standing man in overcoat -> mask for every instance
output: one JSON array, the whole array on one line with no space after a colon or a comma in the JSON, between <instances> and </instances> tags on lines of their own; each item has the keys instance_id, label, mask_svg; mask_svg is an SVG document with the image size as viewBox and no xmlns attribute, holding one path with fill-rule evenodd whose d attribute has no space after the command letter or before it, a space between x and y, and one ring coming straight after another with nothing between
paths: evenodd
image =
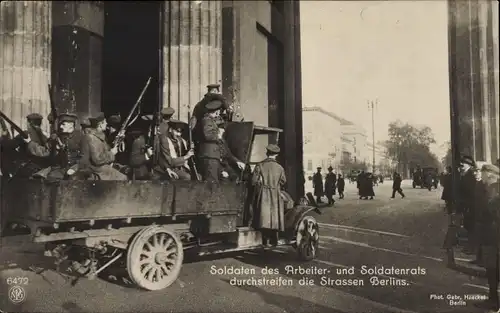
<instances>
[{"instance_id":1,"label":"standing man in overcoat","mask_svg":"<svg viewBox=\"0 0 500 313\"><path fill-rule=\"evenodd\" d=\"M317 171L313 176L312 180L314 192L314 194L316 197L316 201L318 204L322 202L321 198L324 194L323 182L323 178L321 172L322 167L317 167Z\"/></svg>"},{"instance_id":2,"label":"standing man in overcoat","mask_svg":"<svg viewBox=\"0 0 500 313\"><path fill-rule=\"evenodd\" d=\"M474 194L476 181L474 170L475 166L475 162L472 157L468 156L463 156L461 160L461 166L462 174L460 178L459 207L463 216L463 227L467 230L469 239L473 238L474 234L474 223L475 219L474 216L475 192ZM465 249L472 252L476 249L469 244ZM468 240L471 242L473 240Z\"/></svg>"},{"instance_id":3,"label":"standing man in overcoat","mask_svg":"<svg viewBox=\"0 0 500 313\"><path fill-rule=\"evenodd\" d=\"M206 104L205 108L206 112L201 122L201 135L199 139L197 152L201 165L201 175L204 181L213 182L219 182L219 176L221 172L221 162L222 152L219 143L221 138L217 122L222 104L223 103L217 99Z\"/></svg>"},{"instance_id":4,"label":"standing man in overcoat","mask_svg":"<svg viewBox=\"0 0 500 313\"><path fill-rule=\"evenodd\" d=\"M275 160L281 150L277 145L271 144L266 147L267 153L267 158L255 166L252 176L252 184L254 187L254 207L256 211L254 223L254 228L262 230L263 235L264 245L270 246L277 244L279 232L285 231L284 218L284 202L281 196L281 191L286 182L286 178L284 168Z\"/></svg>"},{"instance_id":5,"label":"standing man in overcoat","mask_svg":"<svg viewBox=\"0 0 500 313\"><path fill-rule=\"evenodd\" d=\"M336 188L337 178L335 173L333 173L333 169L331 165L328 168L328 172L325 178L325 194L328 200L328 205L332 205L336 202L333 198L333 197L336 193Z\"/></svg>"},{"instance_id":6,"label":"standing man in overcoat","mask_svg":"<svg viewBox=\"0 0 500 313\"><path fill-rule=\"evenodd\" d=\"M337 183L337 187L339 195L339 199L343 199L344 198L345 182L344 178L342 174L339 174L338 177Z\"/></svg>"},{"instance_id":7,"label":"standing man in overcoat","mask_svg":"<svg viewBox=\"0 0 500 313\"><path fill-rule=\"evenodd\" d=\"M479 202L484 206L482 211L481 218L482 222L479 234L480 241L482 248L482 265L486 268L486 272L489 288L489 296L487 300L477 305L481 307L492 310L491 312L496 312L500 309L498 293L499 272L500 232L500 198L499 194L500 184L499 185L500 170L497 166L490 164L484 164L481 169L482 183L484 184L486 193L484 201Z\"/></svg>"}]
</instances>

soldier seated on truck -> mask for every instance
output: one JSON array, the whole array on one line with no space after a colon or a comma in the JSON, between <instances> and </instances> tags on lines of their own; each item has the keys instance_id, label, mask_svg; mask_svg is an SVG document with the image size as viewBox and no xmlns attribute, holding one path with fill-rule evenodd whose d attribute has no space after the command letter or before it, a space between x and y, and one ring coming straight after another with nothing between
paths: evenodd
<instances>
[{"instance_id":1,"label":"soldier seated on truck","mask_svg":"<svg viewBox=\"0 0 500 313\"><path fill-rule=\"evenodd\" d=\"M75 129L75 125L78 118L75 114L67 113L63 113L58 116L56 121L58 125L58 129L57 133L52 134L50 138L50 143L48 148L39 149L46 155L51 155L51 166L44 169L35 174L34 177L37 177L53 179L63 179L68 178L76 173L79 168L79 164L82 154L83 135L81 131Z\"/></svg>"},{"instance_id":2,"label":"soldier seated on truck","mask_svg":"<svg viewBox=\"0 0 500 313\"><path fill-rule=\"evenodd\" d=\"M112 166L115 161L115 156L118 151L117 147L110 148L110 147L106 141L105 131L107 127L107 123L103 113L99 113L95 117L89 118L91 124L91 128L85 136L86 145L84 143L82 153L84 157L88 156L88 168L102 180L127 180L127 176L123 174Z\"/></svg>"},{"instance_id":3,"label":"soldier seated on truck","mask_svg":"<svg viewBox=\"0 0 500 313\"><path fill-rule=\"evenodd\" d=\"M171 119L169 122L169 132L167 136L160 136L160 154L163 158L161 160L164 166L168 166L175 174L173 178L183 180L191 180L191 169L187 161L194 155L194 151L190 149L186 140L182 136L183 130L189 125L181 121Z\"/></svg>"}]
</instances>

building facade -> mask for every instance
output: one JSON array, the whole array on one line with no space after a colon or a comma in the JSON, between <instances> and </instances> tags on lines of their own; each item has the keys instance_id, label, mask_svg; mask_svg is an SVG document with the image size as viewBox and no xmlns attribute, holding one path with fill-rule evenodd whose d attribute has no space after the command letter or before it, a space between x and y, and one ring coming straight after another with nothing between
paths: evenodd
<instances>
[{"instance_id":1,"label":"building facade","mask_svg":"<svg viewBox=\"0 0 500 313\"><path fill-rule=\"evenodd\" d=\"M326 172L328 167L331 166L338 171L342 154L342 137L341 128L342 118L319 107L302 107L303 121L303 133L304 169L307 175L315 172L317 167L321 167Z\"/></svg>"},{"instance_id":2,"label":"building facade","mask_svg":"<svg viewBox=\"0 0 500 313\"><path fill-rule=\"evenodd\" d=\"M151 93L147 101L158 103L161 107L175 107L179 119L186 120L190 106L194 106L206 91L205 85L219 82L226 97L231 100L247 121L253 121L257 124L282 128L285 134L281 137L282 159L288 178L288 189L295 198L303 194L302 175L296 168L302 168L302 142L300 52L300 10L298 1L176 1L124 2L78 1L1 1L0 6L0 51L0 110L22 127L26 126L25 116L33 111L47 116L51 109L48 85L54 86L53 101L58 110L76 113L80 116L115 110L127 113L148 77L152 76L156 91ZM150 65L150 72L135 75L126 72L109 79L109 64L135 46L146 46L147 35L155 48L140 57L129 57L130 62L117 66L122 71L135 68L139 72L142 63L154 58L157 65ZM110 104L105 95L114 87L113 93L127 94L129 88L126 84L141 75L140 80L134 88L133 98ZM149 15L140 22L118 22L117 6L127 7L128 17L133 19L147 11ZM135 40L120 40L130 46L119 47L121 52L106 57L106 51L117 45L119 35L129 33ZM261 160L264 156L266 142L261 142L251 158ZM156 20L157 24L139 34L140 30L150 20ZM121 80L122 86L109 87Z\"/></svg>"},{"instance_id":3,"label":"building facade","mask_svg":"<svg viewBox=\"0 0 500 313\"><path fill-rule=\"evenodd\" d=\"M469 155L478 160L489 162L495 162L500 158L499 113L499 97L498 12L498 2L491 0L465 0L463 1L448 1L450 94L452 130L452 149L454 157L454 163L458 164L460 155Z\"/></svg>"},{"instance_id":4,"label":"building facade","mask_svg":"<svg viewBox=\"0 0 500 313\"><path fill-rule=\"evenodd\" d=\"M341 126L341 131L344 137L352 143L352 160L357 163L364 163L368 162L367 156L369 152L367 146L367 137L366 130L362 127L349 121L345 121Z\"/></svg>"}]
</instances>

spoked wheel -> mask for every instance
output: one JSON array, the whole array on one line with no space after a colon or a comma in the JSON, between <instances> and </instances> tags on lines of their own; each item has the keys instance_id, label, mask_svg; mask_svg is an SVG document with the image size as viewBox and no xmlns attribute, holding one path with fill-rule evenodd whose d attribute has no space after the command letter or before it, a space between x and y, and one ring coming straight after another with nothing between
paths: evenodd
<instances>
[{"instance_id":1,"label":"spoked wheel","mask_svg":"<svg viewBox=\"0 0 500 313\"><path fill-rule=\"evenodd\" d=\"M168 228L160 226L150 226L138 232L130 244L127 255L127 270L130 277L138 286L147 290L160 290L168 287L178 278L183 261L183 250L182 243L177 235Z\"/></svg>"},{"instance_id":2,"label":"spoked wheel","mask_svg":"<svg viewBox=\"0 0 500 313\"><path fill-rule=\"evenodd\" d=\"M318 252L319 240L319 226L315 218L311 216L305 216L300 222L297 229L297 238L296 236L297 247L296 247L299 258L304 261L310 261L316 258Z\"/></svg>"}]
</instances>

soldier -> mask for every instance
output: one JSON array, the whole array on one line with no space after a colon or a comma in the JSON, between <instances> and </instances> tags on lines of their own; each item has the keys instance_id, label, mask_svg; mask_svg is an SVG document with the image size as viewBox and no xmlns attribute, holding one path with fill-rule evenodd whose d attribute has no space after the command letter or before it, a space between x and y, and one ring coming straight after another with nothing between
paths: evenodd
<instances>
[{"instance_id":1,"label":"soldier","mask_svg":"<svg viewBox=\"0 0 500 313\"><path fill-rule=\"evenodd\" d=\"M159 130L160 134L168 135L169 123L168 124L169 121L172 117L176 110L170 107L166 107L165 109L164 107L160 113L162 118L159 126Z\"/></svg>"},{"instance_id":2,"label":"soldier","mask_svg":"<svg viewBox=\"0 0 500 313\"><path fill-rule=\"evenodd\" d=\"M153 166L152 160L153 154L153 148L147 146L147 141L146 139L148 135L146 131L148 127L144 124L145 127L131 131L130 134L132 141L131 149L130 154L130 165L132 169L132 178L138 180L148 180L150 177L150 171ZM140 118L145 121L151 125L153 119L153 115L145 115Z\"/></svg>"},{"instance_id":3,"label":"soldier","mask_svg":"<svg viewBox=\"0 0 500 313\"><path fill-rule=\"evenodd\" d=\"M85 135L85 139L87 143L83 145L83 155L88 155L89 164L88 165L90 170L99 176L101 180L127 180L127 176L123 174L112 166L118 151L117 147L110 148L110 147L106 141L106 137L105 132L107 128L107 123L103 113L99 113L95 117L89 118L91 124L92 130Z\"/></svg>"},{"instance_id":4,"label":"soldier","mask_svg":"<svg viewBox=\"0 0 500 313\"><path fill-rule=\"evenodd\" d=\"M476 305L496 312L500 308L498 295L499 269L499 252L500 244L498 234L500 226L500 216L498 208L500 207L499 184L500 170L497 166L490 164L485 164L481 169L481 176L485 191L485 200L480 202L483 207L481 217L482 224L480 230L480 242L482 246L483 260L483 265L486 269L486 275L488 280L489 290L489 296L487 300Z\"/></svg>"},{"instance_id":5,"label":"soldier","mask_svg":"<svg viewBox=\"0 0 500 313\"><path fill-rule=\"evenodd\" d=\"M219 144L220 137L219 134L219 129L217 125L217 119L219 116L222 102L217 99L206 104L205 108L206 112L200 124L201 135L199 138L198 157L200 161L201 165L200 173L204 181L215 182L219 182L219 175L221 172L221 166L220 162L222 154Z\"/></svg>"},{"instance_id":6,"label":"soldier","mask_svg":"<svg viewBox=\"0 0 500 313\"><path fill-rule=\"evenodd\" d=\"M220 108L221 112L229 110L229 106L227 102L223 96L219 92L220 84L212 84L207 86L207 92L204 96L201 101L200 101L195 105L191 119L189 123L190 128L194 131L195 137L199 137L200 129L196 127L201 119L205 116L206 110L206 106L209 102L219 100L222 104Z\"/></svg>"},{"instance_id":7,"label":"soldier","mask_svg":"<svg viewBox=\"0 0 500 313\"><path fill-rule=\"evenodd\" d=\"M169 122L169 132L168 136L160 136L160 142L161 156L160 163L164 168L168 168L175 172L177 179L184 180L191 180L191 169L188 164L188 160L194 155L194 151L188 147L187 142L182 137L183 128L187 127L187 124L181 121L171 119Z\"/></svg>"},{"instance_id":8,"label":"soldier","mask_svg":"<svg viewBox=\"0 0 500 313\"><path fill-rule=\"evenodd\" d=\"M117 115L111 115L107 120L106 136L108 144L112 145L114 141L118 134L119 130L121 126L121 117L118 113Z\"/></svg>"},{"instance_id":9,"label":"soldier","mask_svg":"<svg viewBox=\"0 0 500 313\"><path fill-rule=\"evenodd\" d=\"M393 174L393 184L392 188L393 190L391 198L394 199L395 197L396 192L400 194L403 199L405 196L401 188L402 179L399 173L395 172Z\"/></svg>"},{"instance_id":10,"label":"soldier","mask_svg":"<svg viewBox=\"0 0 500 313\"><path fill-rule=\"evenodd\" d=\"M80 124L82 131L83 134L86 134L89 130L91 127L91 125L88 117L84 117L86 118L81 119Z\"/></svg>"},{"instance_id":11,"label":"soldier","mask_svg":"<svg viewBox=\"0 0 500 313\"><path fill-rule=\"evenodd\" d=\"M48 156L53 155L51 166L35 174L34 177L45 177L51 179L62 179L71 176L77 172L81 157L83 134L74 128L77 120L77 116L70 113L64 113L57 116L58 132L51 135L51 141L55 143L50 147L39 147L40 154Z\"/></svg>"},{"instance_id":12,"label":"soldier","mask_svg":"<svg viewBox=\"0 0 500 313\"><path fill-rule=\"evenodd\" d=\"M284 168L275 160L281 149L276 145L272 144L267 146L267 158L255 166L252 176L252 184L255 188L254 199L254 203L256 210L254 224L254 228L262 230L264 245L268 246L277 244L279 232L284 231L284 203L281 194L281 190L286 182L286 178Z\"/></svg>"},{"instance_id":13,"label":"soldier","mask_svg":"<svg viewBox=\"0 0 500 313\"><path fill-rule=\"evenodd\" d=\"M339 195L339 199L344 199L344 198L345 180L341 174L339 174L338 177L337 186Z\"/></svg>"},{"instance_id":14,"label":"soldier","mask_svg":"<svg viewBox=\"0 0 500 313\"><path fill-rule=\"evenodd\" d=\"M324 195L323 180L323 178L321 172L322 167L317 167L317 171L313 176L312 180L314 192L314 194L316 197L316 202L318 203L322 203L321 197Z\"/></svg>"},{"instance_id":15,"label":"soldier","mask_svg":"<svg viewBox=\"0 0 500 313\"><path fill-rule=\"evenodd\" d=\"M336 174L332 172L334 170L333 169L330 165L328 168L328 173L325 178L325 194L328 200L328 205L332 205L336 202L333 198L333 197L336 193L336 187L337 179Z\"/></svg>"},{"instance_id":16,"label":"soldier","mask_svg":"<svg viewBox=\"0 0 500 313\"><path fill-rule=\"evenodd\" d=\"M245 168L245 163L236 158L229 148L229 147L224 137L226 123L222 122L219 122L219 144L221 151L221 169L223 178L227 178L231 181L236 181L241 177L241 173Z\"/></svg>"}]
</instances>

